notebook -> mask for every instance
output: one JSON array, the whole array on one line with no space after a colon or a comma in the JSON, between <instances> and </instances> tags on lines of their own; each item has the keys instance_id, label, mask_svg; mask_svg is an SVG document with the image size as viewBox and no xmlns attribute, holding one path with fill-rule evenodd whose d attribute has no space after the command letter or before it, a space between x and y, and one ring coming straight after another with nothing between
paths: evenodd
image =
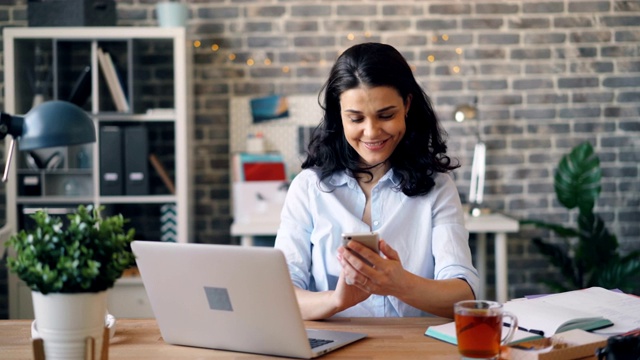
<instances>
[{"instance_id":1,"label":"notebook","mask_svg":"<svg viewBox=\"0 0 640 360\"><path fill-rule=\"evenodd\" d=\"M170 344L300 358L313 358L366 337L366 334L358 333L305 329L283 253L275 248L185 243L167 243L152 241L133 241L132 247L143 282L163 339ZM309 338L325 340L330 342L312 349Z\"/></svg>"}]
</instances>

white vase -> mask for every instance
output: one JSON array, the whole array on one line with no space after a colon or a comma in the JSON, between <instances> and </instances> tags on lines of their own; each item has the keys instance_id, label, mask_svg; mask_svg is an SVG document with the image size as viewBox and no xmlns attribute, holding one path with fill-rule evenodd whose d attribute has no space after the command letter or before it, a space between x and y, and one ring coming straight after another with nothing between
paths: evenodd
<instances>
[{"instance_id":1,"label":"white vase","mask_svg":"<svg viewBox=\"0 0 640 360\"><path fill-rule=\"evenodd\" d=\"M161 2L156 4L156 8L158 23L160 27L185 27L187 22L188 16L188 8L186 4L178 2Z\"/></svg>"},{"instance_id":2,"label":"white vase","mask_svg":"<svg viewBox=\"0 0 640 360\"><path fill-rule=\"evenodd\" d=\"M86 352L85 346L87 337L93 337L95 342L94 355L96 360L101 360L101 351L103 343L103 334L105 326L105 315L107 311L107 291L95 293L74 293L70 294L52 293L45 295L38 292L32 292L35 320L38 335L43 341L45 356L47 360L84 360Z\"/></svg>"}]
</instances>

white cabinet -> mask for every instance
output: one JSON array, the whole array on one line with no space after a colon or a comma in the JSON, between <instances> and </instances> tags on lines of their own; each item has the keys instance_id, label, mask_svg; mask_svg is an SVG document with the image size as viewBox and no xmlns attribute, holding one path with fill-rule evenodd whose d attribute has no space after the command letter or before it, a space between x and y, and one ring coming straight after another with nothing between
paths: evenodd
<instances>
[{"instance_id":1,"label":"white cabinet","mask_svg":"<svg viewBox=\"0 0 640 360\"><path fill-rule=\"evenodd\" d=\"M122 213L136 230L136 239L159 241L170 233L163 230L162 211L168 206L174 208L176 221L174 228L177 242L191 241L190 221L191 177L189 138L191 134L191 55L184 28L131 27L65 27L39 28L5 28L3 32L4 42L4 112L11 114L24 114L39 100L57 99L75 102L93 118L96 129L97 143L16 153L7 185L7 223L14 231L29 227L29 213L44 207L62 215L80 204L93 204L105 207L104 215ZM123 317L145 317L151 315L140 278L119 281L109 294L110 308ZM28 289L11 273L9 279L9 313L11 318L31 317L31 304ZM128 108L117 107L98 57L99 50L109 52L119 76L116 80L125 96ZM136 162L140 165L144 187L136 187L127 184L127 166ZM135 141L118 143L107 139L108 130L120 131L122 139L130 134ZM121 183L110 189L104 188L113 177L105 176L108 171L119 171ZM149 159L152 154L168 176L163 177ZM119 150L122 155L113 157Z\"/></svg>"}]
</instances>

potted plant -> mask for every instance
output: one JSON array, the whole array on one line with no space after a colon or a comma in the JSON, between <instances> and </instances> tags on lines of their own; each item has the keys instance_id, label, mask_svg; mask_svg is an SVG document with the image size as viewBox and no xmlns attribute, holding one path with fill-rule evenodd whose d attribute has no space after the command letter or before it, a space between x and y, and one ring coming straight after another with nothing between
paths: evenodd
<instances>
[{"instance_id":1,"label":"potted plant","mask_svg":"<svg viewBox=\"0 0 640 360\"><path fill-rule=\"evenodd\" d=\"M45 209L32 214L36 226L30 231L22 230L7 241L10 251L6 266L31 288L37 331L44 343L44 350L47 358L84 359L87 350L85 344L87 337L94 339L94 349L102 349L107 301L106 290L112 287L125 270L135 262L130 247L135 229L124 230L126 221L121 214L104 218L99 213L104 209L80 205L73 214L68 214L68 226L64 224L60 217L50 216ZM100 350L95 357L100 360Z\"/></svg>"},{"instance_id":2,"label":"potted plant","mask_svg":"<svg viewBox=\"0 0 640 360\"><path fill-rule=\"evenodd\" d=\"M619 253L617 237L609 232L603 219L593 211L597 199L601 190L600 182L601 178L600 161L589 142L583 142L573 148L571 152L563 157L559 163L554 179L554 187L558 201L569 210L578 209L577 228L564 225L535 220L522 220L521 224L549 230L557 235L559 241L544 240L539 237L533 238L533 243L541 253L547 257L554 266L558 268L563 276L562 280L547 280L543 282L553 290L559 292L596 286L612 289L616 288L631 293L639 292L637 277L640 272L640 251L633 251L624 256Z\"/></svg>"}]
</instances>

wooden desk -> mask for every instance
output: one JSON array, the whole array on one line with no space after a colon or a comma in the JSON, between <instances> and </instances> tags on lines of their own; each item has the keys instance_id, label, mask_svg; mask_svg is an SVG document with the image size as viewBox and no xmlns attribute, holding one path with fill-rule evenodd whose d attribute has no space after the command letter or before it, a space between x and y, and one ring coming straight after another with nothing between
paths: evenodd
<instances>
[{"instance_id":1,"label":"wooden desk","mask_svg":"<svg viewBox=\"0 0 640 360\"><path fill-rule=\"evenodd\" d=\"M465 225L470 233L477 234L476 264L475 264L480 275L480 291L477 295L479 299L487 299L486 294L486 269L487 259L486 255L487 241L487 234L494 234L495 281L496 285L496 294L495 299L503 304L508 300L507 240L507 234L519 231L519 221L498 213L491 213L489 214L483 214L477 217L467 216ZM231 226L231 235L241 237L241 245L245 246L249 246L253 245L253 236L275 236L279 226L278 222L243 223L235 222Z\"/></svg>"},{"instance_id":2,"label":"wooden desk","mask_svg":"<svg viewBox=\"0 0 640 360\"><path fill-rule=\"evenodd\" d=\"M330 329L368 333L368 337L321 357L321 359L378 359L383 360L432 359L460 359L455 346L423 335L428 326L451 321L443 318L354 318L307 322L308 328ZM169 345L162 340L155 320L121 319L116 322L116 332L110 343L109 359L275 359L276 357L189 347ZM3 360L32 359L30 327L31 320L1 320L0 325L0 356Z\"/></svg>"}]
</instances>

